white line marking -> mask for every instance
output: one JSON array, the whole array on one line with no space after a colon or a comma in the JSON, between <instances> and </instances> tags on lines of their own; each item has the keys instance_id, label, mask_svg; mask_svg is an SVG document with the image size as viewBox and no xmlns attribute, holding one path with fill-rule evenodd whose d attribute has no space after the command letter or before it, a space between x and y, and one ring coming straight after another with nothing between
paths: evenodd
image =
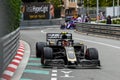
<instances>
[{"instance_id":1,"label":"white line marking","mask_svg":"<svg viewBox=\"0 0 120 80\"><path fill-rule=\"evenodd\" d=\"M23 55L23 52L17 52L17 54Z\"/></svg>"},{"instance_id":2,"label":"white line marking","mask_svg":"<svg viewBox=\"0 0 120 80\"><path fill-rule=\"evenodd\" d=\"M60 71L66 74L68 74L72 72L73 71Z\"/></svg>"},{"instance_id":3,"label":"white line marking","mask_svg":"<svg viewBox=\"0 0 120 80\"><path fill-rule=\"evenodd\" d=\"M52 76L55 77L58 75L53 73Z\"/></svg>"},{"instance_id":4,"label":"white line marking","mask_svg":"<svg viewBox=\"0 0 120 80\"><path fill-rule=\"evenodd\" d=\"M111 47L118 49L120 49L120 47L119 46L115 46L113 45L100 42L88 40L77 38L73 38L75 39L84 41L93 43L103 45ZM47 33L45 31L41 30L42 33Z\"/></svg>"},{"instance_id":5,"label":"white line marking","mask_svg":"<svg viewBox=\"0 0 120 80\"><path fill-rule=\"evenodd\" d=\"M70 76L67 74L64 75L66 76L60 76L63 77L69 77L67 78L72 77L73 77L75 76Z\"/></svg>"},{"instance_id":6,"label":"white line marking","mask_svg":"<svg viewBox=\"0 0 120 80\"><path fill-rule=\"evenodd\" d=\"M57 80L57 70L55 66L54 69L52 71L51 77L52 75L51 80Z\"/></svg>"},{"instance_id":7,"label":"white line marking","mask_svg":"<svg viewBox=\"0 0 120 80\"><path fill-rule=\"evenodd\" d=\"M64 69L60 71L66 75L60 77L69 77L67 78L71 77L75 77L73 76L68 75L72 72L72 71L68 69Z\"/></svg>"},{"instance_id":8,"label":"white line marking","mask_svg":"<svg viewBox=\"0 0 120 80\"><path fill-rule=\"evenodd\" d=\"M23 59L22 58L21 56L15 56L15 58Z\"/></svg>"},{"instance_id":9,"label":"white line marking","mask_svg":"<svg viewBox=\"0 0 120 80\"><path fill-rule=\"evenodd\" d=\"M41 30L41 33L47 33L43 31L45 30Z\"/></svg>"},{"instance_id":10,"label":"white line marking","mask_svg":"<svg viewBox=\"0 0 120 80\"><path fill-rule=\"evenodd\" d=\"M51 80L57 80L57 78L51 78Z\"/></svg>"},{"instance_id":11,"label":"white line marking","mask_svg":"<svg viewBox=\"0 0 120 80\"><path fill-rule=\"evenodd\" d=\"M15 73L7 70L3 73L6 75L7 75L11 76Z\"/></svg>"},{"instance_id":12,"label":"white line marking","mask_svg":"<svg viewBox=\"0 0 120 80\"><path fill-rule=\"evenodd\" d=\"M20 63L20 61L15 59L13 60L11 61L13 62Z\"/></svg>"},{"instance_id":13,"label":"white line marking","mask_svg":"<svg viewBox=\"0 0 120 80\"><path fill-rule=\"evenodd\" d=\"M23 51L25 50L20 48L17 50Z\"/></svg>"},{"instance_id":14,"label":"white line marking","mask_svg":"<svg viewBox=\"0 0 120 80\"><path fill-rule=\"evenodd\" d=\"M17 65L11 64L10 64L7 66L15 69L17 68Z\"/></svg>"},{"instance_id":15,"label":"white line marking","mask_svg":"<svg viewBox=\"0 0 120 80\"><path fill-rule=\"evenodd\" d=\"M20 47L18 48L24 50L24 47Z\"/></svg>"},{"instance_id":16,"label":"white line marking","mask_svg":"<svg viewBox=\"0 0 120 80\"><path fill-rule=\"evenodd\" d=\"M57 72L57 70L52 70L52 72Z\"/></svg>"},{"instance_id":17,"label":"white line marking","mask_svg":"<svg viewBox=\"0 0 120 80\"><path fill-rule=\"evenodd\" d=\"M73 39L80 40L92 43L103 45L111 47L118 49L120 49L120 47L119 46L115 46L113 45L100 42L88 40L77 38L75 38Z\"/></svg>"}]
</instances>

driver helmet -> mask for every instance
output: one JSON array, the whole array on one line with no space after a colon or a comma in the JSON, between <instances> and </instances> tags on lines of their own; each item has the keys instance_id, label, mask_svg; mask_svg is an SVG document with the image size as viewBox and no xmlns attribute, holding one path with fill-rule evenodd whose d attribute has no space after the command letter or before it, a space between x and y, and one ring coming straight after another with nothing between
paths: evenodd
<instances>
[{"instance_id":1,"label":"driver helmet","mask_svg":"<svg viewBox=\"0 0 120 80\"><path fill-rule=\"evenodd\" d=\"M63 32L61 33L62 35L62 39L67 39L67 34L66 36L67 32Z\"/></svg>"}]
</instances>

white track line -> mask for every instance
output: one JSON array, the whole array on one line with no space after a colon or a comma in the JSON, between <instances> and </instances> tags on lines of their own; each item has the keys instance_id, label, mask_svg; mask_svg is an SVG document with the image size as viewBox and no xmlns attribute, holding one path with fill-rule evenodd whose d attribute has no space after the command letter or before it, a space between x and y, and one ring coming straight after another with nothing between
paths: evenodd
<instances>
[{"instance_id":1,"label":"white track line","mask_svg":"<svg viewBox=\"0 0 120 80\"><path fill-rule=\"evenodd\" d=\"M51 76L51 80L57 80L57 69L53 69L52 72Z\"/></svg>"},{"instance_id":2,"label":"white track line","mask_svg":"<svg viewBox=\"0 0 120 80\"><path fill-rule=\"evenodd\" d=\"M94 41L83 39L78 38L74 37L74 39L84 41L92 43L98 44L111 47L118 49L120 49L120 46L117 46L105 43L101 42ZM48 33L43 30L40 31L43 33Z\"/></svg>"},{"instance_id":3,"label":"white track line","mask_svg":"<svg viewBox=\"0 0 120 80\"><path fill-rule=\"evenodd\" d=\"M74 38L74 39L84 41L92 43L98 44L111 47L118 49L120 49L120 47L119 46L115 46L110 44L108 44L101 42L94 41L83 39L78 38Z\"/></svg>"}]
</instances>

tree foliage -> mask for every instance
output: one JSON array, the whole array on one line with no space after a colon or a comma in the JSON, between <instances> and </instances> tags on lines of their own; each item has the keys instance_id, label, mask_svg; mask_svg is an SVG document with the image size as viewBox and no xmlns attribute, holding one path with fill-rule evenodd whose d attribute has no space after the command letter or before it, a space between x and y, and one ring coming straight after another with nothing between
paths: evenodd
<instances>
[{"instance_id":1,"label":"tree foliage","mask_svg":"<svg viewBox=\"0 0 120 80\"><path fill-rule=\"evenodd\" d=\"M45 2L47 0L22 0L22 2L26 3L31 2Z\"/></svg>"},{"instance_id":2,"label":"tree foliage","mask_svg":"<svg viewBox=\"0 0 120 80\"><path fill-rule=\"evenodd\" d=\"M62 0L46 0L46 2L53 4L55 8L60 8L61 3L62 5Z\"/></svg>"},{"instance_id":3,"label":"tree foliage","mask_svg":"<svg viewBox=\"0 0 120 80\"><path fill-rule=\"evenodd\" d=\"M6 2L7 9L7 13L8 19L9 23L8 21L9 25L8 27L10 32L11 31L12 31L19 27L20 23L20 19L21 15L20 12L21 0L6 0L7 4Z\"/></svg>"},{"instance_id":4,"label":"tree foliage","mask_svg":"<svg viewBox=\"0 0 120 80\"><path fill-rule=\"evenodd\" d=\"M99 6L102 7L108 7L113 6L113 0L98 0L99 2ZM87 7L87 6L92 7L96 7L97 5L97 0L84 0L84 6ZM116 7L117 4L117 0L114 0L114 4ZM120 5L120 2L119 3Z\"/></svg>"}]
</instances>

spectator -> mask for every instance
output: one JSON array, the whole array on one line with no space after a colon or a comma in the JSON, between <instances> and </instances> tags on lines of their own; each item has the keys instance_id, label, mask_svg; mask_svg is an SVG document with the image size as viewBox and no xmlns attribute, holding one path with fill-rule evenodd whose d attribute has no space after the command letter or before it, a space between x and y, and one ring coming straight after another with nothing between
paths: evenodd
<instances>
[{"instance_id":1,"label":"spectator","mask_svg":"<svg viewBox=\"0 0 120 80\"><path fill-rule=\"evenodd\" d=\"M100 15L97 15L96 20L96 22L99 22L100 18Z\"/></svg>"},{"instance_id":2,"label":"spectator","mask_svg":"<svg viewBox=\"0 0 120 80\"><path fill-rule=\"evenodd\" d=\"M91 22L91 18L90 18L89 14L86 14L85 18L85 22Z\"/></svg>"},{"instance_id":3,"label":"spectator","mask_svg":"<svg viewBox=\"0 0 120 80\"><path fill-rule=\"evenodd\" d=\"M112 23L110 14L107 18L106 23L107 24L111 24Z\"/></svg>"},{"instance_id":4,"label":"spectator","mask_svg":"<svg viewBox=\"0 0 120 80\"><path fill-rule=\"evenodd\" d=\"M51 3L50 8L50 19L54 18L54 7Z\"/></svg>"},{"instance_id":5,"label":"spectator","mask_svg":"<svg viewBox=\"0 0 120 80\"><path fill-rule=\"evenodd\" d=\"M82 19L80 15L78 15L77 21L78 23L82 23Z\"/></svg>"}]
</instances>

